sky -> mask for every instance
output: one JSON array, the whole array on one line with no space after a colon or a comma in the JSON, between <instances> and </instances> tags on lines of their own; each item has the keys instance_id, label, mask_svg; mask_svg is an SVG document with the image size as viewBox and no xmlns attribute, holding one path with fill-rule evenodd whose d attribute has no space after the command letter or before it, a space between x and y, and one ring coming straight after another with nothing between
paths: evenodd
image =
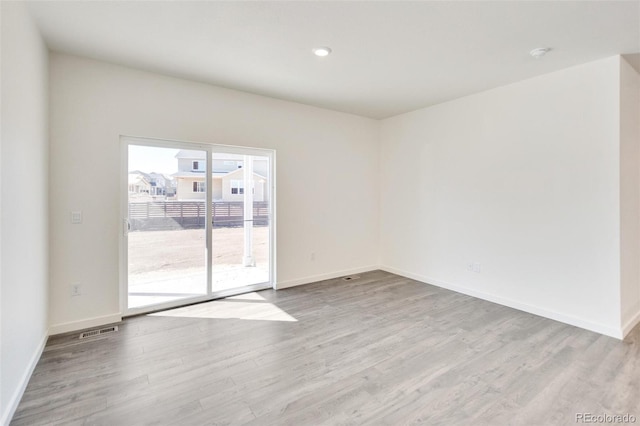
<instances>
[{"instance_id":1,"label":"sky","mask_svg":"<svg viewBox=\"0 0 640 426\"><path fill-rule=\"evenodd\" d=\"M175 156L179 150L177 149L134 145L129 145L128 171L139 170L148 173L152 172L170 174L177 172L178 168L178 161Z\"/></svg>"}]
</instances>

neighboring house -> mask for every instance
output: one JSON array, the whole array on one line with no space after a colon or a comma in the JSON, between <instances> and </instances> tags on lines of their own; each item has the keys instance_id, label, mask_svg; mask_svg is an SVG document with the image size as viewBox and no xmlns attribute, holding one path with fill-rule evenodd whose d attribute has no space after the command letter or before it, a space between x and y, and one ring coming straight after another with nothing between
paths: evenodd
<instances>
[{"instance_id":1,"label":"neighboring house","mask_svg":"<svg viewBox=\"0 0 640 426\"><path fill-rule=\"evenodd\" d=\"M129 194L150 194L151 188L150 179L148 175L144 173L137 171L128 173L128 190Z\"/></svg>"},{"instance_id":2,"label":"neighboring house","mask_svg":"<svg viewBox=\"0 0 640 426\"><path fill-rule=\"evenodd\" d=\"M173 197L175 194L175 180L170 176L154 172L148 173L137 170L128 173L128 190L130 195L137 194L142 194L152 196Z\"/></svg>"},{"instance_id":3,"label":"neighboring house","mask_svg":"<svg viewBox=\"0 0 640 426\"><path fill-rule=\"evenodd\" d=\"M175 184L175 180L170 176L163 174L153 172L149 174L150 179L151 191L151 195L162 195L167 197L171 197L175 196L176 191Z\"/></svg>"},{"instance_id":4,"label":"neighboring house","mask_svg":"<svg viewBox=\"0 0 640 426\"><path fill-rule=\"evenodd\" d=\"M243 164L245 156L233 154L215 154L212 162L213 168L211 175L212 195L214 201L243 201L245 188ZM205 199L206 153L201 151L181 150L176 155L178 162L178 172L173 175L176 181L176 196L178 200ZM268 169L267 158L253 157L253 187L254 201L268 201L267 179Z\"/></svg>"}]
</instances>

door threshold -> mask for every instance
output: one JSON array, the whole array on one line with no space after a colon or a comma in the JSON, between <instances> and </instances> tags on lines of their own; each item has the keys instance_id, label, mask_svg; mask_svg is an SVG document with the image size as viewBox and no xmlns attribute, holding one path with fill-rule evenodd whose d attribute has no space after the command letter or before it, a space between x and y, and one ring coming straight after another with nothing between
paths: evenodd
<instances>
[{"instance_id":1,"label":"door threshold","mask_svg":"<svg viewBox=\"0 0 640 426\"><path fill-rule=\"evenodd\" d=\"M273 288L272 284L268 283L257 284L213 292L209 295L197 298L197 299L184 300L185 303L176 303L161 305L150 305L148 310L146 307L135 308L130 310L122 316L123 319L130 318L184 307L204 303L229 297L236 296L257 291L267 290Z\"/></svg>"}]
</instances>

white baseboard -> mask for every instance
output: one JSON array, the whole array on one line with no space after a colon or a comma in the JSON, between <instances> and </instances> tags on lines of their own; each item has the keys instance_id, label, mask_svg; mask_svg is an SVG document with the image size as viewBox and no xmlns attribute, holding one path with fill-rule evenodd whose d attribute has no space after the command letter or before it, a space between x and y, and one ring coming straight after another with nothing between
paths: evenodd
<instances>
[{"instance_id":1,"label":"white baseboard","mask_svg":"<svg viewBox=\"0 0 640 426\"><path fill-rule=\"evenodd\" d=\"M3 409L2 417L0 424L4 426L8 426L15 413L30 379L41 356L45 347L49 335L48 331L46 331L39 345L30 358L28 365L22 376L18 387L8 400L7 404Z\"/></svg>"},{"instance_id":2,"label":"white baseboard","mask_svg":"<svg viewBox=\"0 0 640 426\"><path fill-rule=\"evenodd\" d=\"M379 269L376 265L369 266L346 270L339 271L296 279L283 282L277 282L275 288L279 290L291 287L297 286L340 277L348 275L362 273L371 271Z\"/></svg>"},{"instance_id":3,"label":"white baseboard","mask_svg":"<svg viewBox=\"0 0 640 426\"><path fill-rule=\"evenodd\" d=\"M398 275L425 283L433 285L495 303L557 321L574 326L622 340L623 338L623 330L569 315L503 297L435 279L417 274L397 269L392 267L381 265L379 269Z\"/></svg>"},{"instance_id":4,"label":"white baseboard","mask_svg":"<svg viewBox=\"0 0 640 426\"><path fill-rule=\"evenodd\" d=\"M50 327L50 334L53 335L65 333L73 331L77 331L89 328L120 322L122 321L122 316L120 312L116 314L113 314L104 316L91 318L79 321L70 322L57 324Z\"/></svg>"},{"instance_id":5,"label":"white baseboard","mask_svg":"<svg viewBox=\"0 0 640 426\"><path fill-rule=\"evenodd\" d=\"M636 314L631 317L625 324L623 324L622 330L622 334L623 338L626 337L633 328L640 323L640 306L638 306L636 312Z\"/></svg>"}]
</instances>

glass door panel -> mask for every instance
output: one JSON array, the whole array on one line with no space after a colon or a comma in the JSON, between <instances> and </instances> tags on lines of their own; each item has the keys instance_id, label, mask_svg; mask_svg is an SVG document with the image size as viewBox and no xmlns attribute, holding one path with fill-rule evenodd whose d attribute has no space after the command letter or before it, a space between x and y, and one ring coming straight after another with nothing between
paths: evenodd
<instances>
[{"instance_id":1,"label":"glass door panel","mask_svg":"<svg viewBox=\"0 0 640 426\"><path fill-rule=\"evenodd\" d=\"M212 212L212 291L216 292L270 282L271 273L270 246L270 158L265 156L245 155L216 151L212 155L213 174L211 184L213 197Z\"/></svg>"},{"instance_id":2,"label":"glass door panel","mask_svg":"<svg viewBox=\"0 0 640 426\"><path fill-rule=\"evenodd\" d=\"M128 231L126 235L127 253L127 309L133 309L207 295L206 220L207 151L201 151L129 144L128 150Z\"/></svg>"}]
</instances>

